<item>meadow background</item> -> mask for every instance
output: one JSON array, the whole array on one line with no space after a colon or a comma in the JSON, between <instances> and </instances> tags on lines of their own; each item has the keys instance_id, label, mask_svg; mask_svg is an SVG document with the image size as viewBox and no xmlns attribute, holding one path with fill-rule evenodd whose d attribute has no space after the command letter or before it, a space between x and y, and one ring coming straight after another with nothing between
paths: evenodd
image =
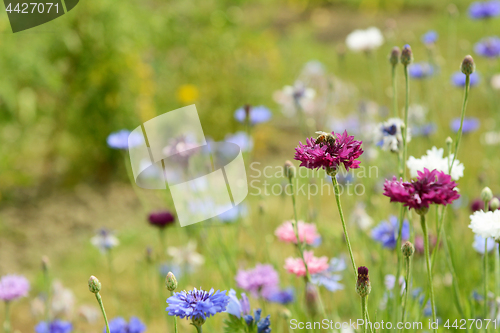
<instances>
[{"instance_id":1,"label":"meadow background","mask_svg":"<svg viewBox=\"0 0 500 333\"><path fill-rule=\"evenodd\" d=\"M136 315L147 324L149 332L173 332L170 318L165 324L166 291L159 287L163 280L156 264L149 262L145 249L152 248L154 259L169 256L159 252L158 230L148 225L147 214L158 209L174 209L169 192L133 189L127 177L123 152L109 148L105 141L110 133L125 128L130 129L155 116L186 105L196 104L205 134L217 140L246 128L234 119L234 111L246 103L268 106L274 118L253 128L254 147L246 162L260 162L259 170L266 166L279 167L293 158L294 147L305 138L296 119L284 117L272 94L297 80L305 64L313 59L322 63L329 76L341 82L335 105L324 110L324 115L337 124L367 105L374 108L373 122L385 121L391 110L391 80L388 56L393 46L412 45L415 61L429 61L429 52L420 37L431 29L440 34L432 55L438 70L426 80L411 80L411 102L428 108L427 119L437 125L435 133L411 139L408 156L420 157L433 146L445 148L445 138L454 135L449 122L460 115L463 90L452 85L450 78L466 54L473 54L481 80L471 91L467 115L480 119L480 129L464 135L458 157L465 166L465 173L458 183L462 199L447 215L446 227L463 299L471 316L483 306L472 294L482 288L482 256L472 249L473 235L469 228L470 203L486 185L499 194L498 175L500 156L497 145L485 145L484 132L498 131L500 91L492 89L489 79L500 70L499 61L482 58L473 52L473 45L482 38L500 33L500 18L483 21L472 20L467 16L468 1L395 0L391 1L274 1L96 1L84 0L73 10L51 23L12 35L6 13L0 15L0 229L0 275L15 273L24 275L33 283L29 296L13 304L12 316L13 331L29 333L40 319L33 314L32 300L46 289L41 266L42 254L50 259L50 278L61 282L74 293L74 307L66 315L73 323L75 332L97 332L103 329L102 319L89 323L78 314L80 305L97 306L87 286L88 277L95 274L103 283L102 293L109 317ZM206 262L193 272L178 278L179 288L236 289L234 268L252 268L257 263L271 263L279 272L282 287L294 286L296 301L290 305L270 304L251 298L252 308L265 307L264 315L270 314L273 332L287 332L283 311L287 308L295 319L310 318L304 304L303 281L283 270L285 258L297 255L292 245L280 243L273 234L278 225L294 217L290 197L277 195L249 195L245 202L247 212L231 223L201 223L188 228L170 227L166 230L166 246L180 247L193 240ZM362 230L353 222L348 226L357 263L371 268L372 291L369 306L372 319L388 317L381 304L388 295L383 276L396 273L396 251L384 249L370 237L370 229ZM381 182L396 173L395 156L380 150L377 157L361 159L364 167L376 166L379 174L367 179L354 179L368 189L363 196L343 196L344 211L350 220L356 207L362 202L375 224L399 212L381 193ZM298 218L315 223L324 240L314 253L332 258L347 255L333 194L311 197L298 196ZM343 273L344 290L333 293L323 288L321 294L329 315L344 320L359 317L359 303L349 266ZM454 304L449 272L442 249L434 273L438 316L446 320L460 318ZM345 49L344 40L353 29L379 27L386 40L370 57ZM114 230L121 244L112 251L112 274L107 260L89 241L101 226ZM413 287L426 287L425 263L422 255L415 255ZM206 332L222 332L222 320L228 315L220 314L206 323ZM403 108L404 86L402 67L398 71L398 108ZM412 214L412 239L422 233L416 215ZM413 303L410 320L422 316L417 298ZM333 129L325 122L313 129L327 131ZM194 331L183 320L179 332ZM268 182L281 185L285 179L273 177ZM434 220L430 220L431 234L436 234ZM246 172L251 177L257 174L250 169ZM491 274L491 291L496 288ZM137 193L148 203L143 206ZM310 184L306 176L299 181Z\"/></svg>"}]
</instances>

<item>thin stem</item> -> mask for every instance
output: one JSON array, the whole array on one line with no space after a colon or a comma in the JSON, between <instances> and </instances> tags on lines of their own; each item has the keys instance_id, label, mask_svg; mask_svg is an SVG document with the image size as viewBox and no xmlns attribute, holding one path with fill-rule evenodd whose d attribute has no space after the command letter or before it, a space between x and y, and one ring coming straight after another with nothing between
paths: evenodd
<instances>
[{"instance_id":1,"label":"thin stem","mask_svg":"<svg viewBox=\"0 0 500 333\"><path fill-rule=\"evenodd\" d=\"M500 248L499 246L499 251L494 251L495 255L495 284L496 288L495 293L496 293L495 298L496 298L500 297ZM499 243L495 243L495 247L497 247Z\"/></svg>"},{"instance_id":2,"label":"thin stem","mask_svg":"<svg viewBox=\"0 0 500 333\"><path fill-rule=\"evenodd\" d=\"M397 95L396 76L396 67L394 64L392 67L392 91L393 113L393 117L398 117L397 102Z\"/></svg>"},{"instance_id":3,"label":"thin stem","mask_svg":"<svg viewBox=\"0 0 500 333\"><path fill-rule=\"evenodd\" d=\"M107 317L105 311L101 296L99 295L101 294L97 293L95 295L102 312L105 323L106 329L106 333L110 333L109 325Z\"/></svg>"},{"instance_id":4,"label":"thin stem","mask_svg":"<svg viewBox=\"0 0 500 333\"><path fill-rule=\"evenodd\" d=\"M408 297L410 284L411 268L411 257L406 257L405 261L406 263L406 271L405 288L404 305L403 303L402 317L401 322L404 323L405 321L406 314L406 310L408 305ZM401 331L402 333L402 329L401 327Z\"/></svg>"},{"instance_id":5,"label":"thin stem","mask_svg":"<svg viewBox=\"0 0 500 333\"><path fill-rule=\"evenodd\" d=\"M44 268L43 272L45 288L46 292L45 307L45 319L48 323L50 320L50 312L49 314L50 305L49 307L50 302L51 290L50 283L50 279L49 275L48 268Z\"/></svg>"},{"instance_id":6,"label":"thin stem","mask_svg":"<svg viewBox=\"0 0 500 333\"><path fill-rule=\"evenodd\" d=\"M462 135L463 129L463 125L465 114L468 98L470 86L470 75L466 74L466 78L465 89L463 104L462 109L460 126L458 131L457 134L457 139L456 139L454 152L453 159L451 163L452 167L456 159L458 152L459 145Z\"/></svg>"},{"instance_id":7,"label":"thin stem","mask_svg":"<svg viewBox=\"0 0 500 333\"><path fill-rule=\"evenodd\" d=\"M404 66L405 80L405 87L406 91L405 102L404 121L403 142L403 157L401 163L401 167L402 173L401 177L405 178L406 162L407 155L408 133L408 124L409 96L410 90L409 85L408 66L406 65Z\"/></svg>"},{"instance_id":8,"label":"thin stem","mask_svg":"<svg viewBox=\"0 0 500 333\"><path fill-rule=\"evenodd\" d=\"M344 233L349 253L352 265L355 278L356 281L357 276L356 272L357 272L356 266L353 255L351 245L349 239L345 221L344 215L342 210L340 198L340 194L338 190L338 183L335 175L332 175L331 177L336 200L341 220Z\"/></svg>"},{"instance_id":9,"label":"thin stem","mask_svg":"<svg viewBox=\"0 0 500 333\"><path fill-rule=\"evenodd\" d=\"M9 333L11 332L10 317L10 305L9 301L5 301L5 316L3 325L4 333Z\"/></svg>"},{"instance_id":10,"label":"thin stem","mask_svg":"<svg viewBox=\"0 0 500 333\"><path fill-rule=\"evenodd\" d=\"M425 255L427 267L428 279L430 294L431 305L433 322L436 322L435 301L433 286L432 273L432 269L430 260L429 247L429 240L427 226L425 216L424 214L420 215L421 219L421 224L423 232L424 241ZM437 332L437 328L433 331Z\"/></svg>"},{"instance_id":11,"label":"thin stem","mask_svg":"<svg viewBox=\"0 0 500 333\"><path fill-rule=\"evenodd\" d=\"M484 319L488 318L488 250L487 246L488 242L487 243L488 239L485 239L484 258L483 264L484 284Z\"/></svg>"},{"instance_id":12,"label":"thin stem","mask_svg":"<svg viewBox=\"0 0 500 333\"><path fill-rule=\"evenodd\" d=\"M178 317L174 316L174 333L178 333L177 322L177 318ZM170 293L172 297L174 294L174 292L172 291Z\"/></svg>"},{"instance_id":13,"label":"thin stem","mask_svg":"<svg viewBox=\"0 0 500 333\"><path fill-rule=\"evenodd\" d=\"M366 303L366 295L365 297L361 297L361 305L362 317L364 321L364 325L363 332L366 333L367 331L367 319L366 312L367 314Z\"/></svg>"}]
</instances>

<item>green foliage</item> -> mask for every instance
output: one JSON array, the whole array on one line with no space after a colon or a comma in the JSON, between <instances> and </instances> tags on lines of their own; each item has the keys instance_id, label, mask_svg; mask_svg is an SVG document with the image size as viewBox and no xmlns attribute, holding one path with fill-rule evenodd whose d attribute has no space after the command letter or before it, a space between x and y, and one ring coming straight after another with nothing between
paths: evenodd
<instances>
[{"instance_id":1,"label":"green foliage","mask_svg":"<svg viewBox=\"0 0 500 333\"><path fill-rule=\"evenodd\" d=\"M253 332L248 330L247 331L248 327L243 318L237 318L236 316L229 314L227 319L224 320L224 333L238 333Z\"/></svg>"}]
</instances>

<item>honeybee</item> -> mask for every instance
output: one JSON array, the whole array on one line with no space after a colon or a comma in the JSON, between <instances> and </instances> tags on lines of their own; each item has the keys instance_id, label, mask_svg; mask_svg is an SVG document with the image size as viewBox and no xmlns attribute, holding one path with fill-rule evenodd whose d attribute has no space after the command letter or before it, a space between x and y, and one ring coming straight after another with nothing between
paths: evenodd
<instances>
[{"instance_id":1,"label":"honeybee","mask_svg":"<svg viewBox=\"0 0 500 333\"><path fill-rule=\"evenodd\" d=\"M335 142L335 137L330 133L325 132L321 131L316 131L318 132L314 132L319 135L318 136L315 142L317 144L321 144L319 145L326 144L331 144Z\"/></svg>"}]
</instances>

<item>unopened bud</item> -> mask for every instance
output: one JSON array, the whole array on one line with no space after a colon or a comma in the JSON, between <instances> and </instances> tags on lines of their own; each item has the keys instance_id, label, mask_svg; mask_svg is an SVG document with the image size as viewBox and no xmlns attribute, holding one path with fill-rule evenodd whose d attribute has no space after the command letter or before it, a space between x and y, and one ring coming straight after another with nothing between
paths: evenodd
<instances>
[{"instance_id":1,"label":"unopened bud","mask_svg":"<svg viewBox=\"0 0 500 333\"><path fill-rule=\"evenodd\" d=\"M48 271L49 267L49 259L48 257L44 255L41 259L42 271L46 273Z\"/></svg>"},{"instance_id":2,"label":"unopened bud","mask_svg":"<svg viewBox=\"0 0 500 333\"><path fill-rule=\"evenodd\" d=\"M467 55L463 60L461 66L461 71L466 75L471 75L475 70L475 64L473 59L471 55Z\"/></svg>"},{"instance_id":3,"label":"unopened bud","mask_svg":"<svg viewBox=\"0 0 500 333\"><path fill-rule=\"evenodd\" d=\"M489 202L493 198L493 194L490 188L489 187L485 187L481 192L481 200L485 202Z\"/></svg>"},{"instance_id":4,"label":"unopened bud","mask_svg":"<svg viewBox=\"0 0 500 333\"><path fill-rule=\"evenodd\" d=\"M398 64L400 55L400 48L396 46L394 46L390 54L389 61L392 66L396 66Z\"/></svg>"},{"instance_id":5,"label":"unopened bud","mask_svg":"<svg viewBox=\"0 0 500 333\"><path fill-rule=\"evenodd\" d=\"M294 178L295 174L295 168L291 161L287 160L284 165L285 176L289 179L290 179Z\"/></svg>"},{"instance_id":6,"label":"unopened bud","mask_svg":"<svg viewBox=\"0 0 500 333\"><path fill-rule=\"evenodd\" d=\"M200 316L194 317L193 315L192 320L192 324L196 327L200 327L204 324L206 320L204 319Z\"/></svg>"},{"instance_id":7,"label":"unopened bud","mask_svg":"<svg viewBox=\"0 0 500 333\"><path fill-rule=\"evenodd\" d=\"M452 142L453 144L453 139L451 137L447 137L446 141L445 142L447 146L451 146Z\"/></svg>"},{"instance_id":8,"label":"unopened bud","mask_svg":"<svg viewBox=\"0 0 500 333\"><path fill-rule=\"evenodd\" d=\"M413 255L415 251L415 247L414 246L411 242L407 241L402 246L401 250L404 256L408 258L412 256Z\"/></svg>"},{"instance_id":9,"label":"unopened bud","mask_svg":"<svg viewBox=\"0 0 500 333\"><path fill-rule=\"evenodd\" d=\"M284 308L284 309L281 310L280 314L285 320L289 320L292 316L292 315L289 309Z\"/></svg>"},{"instance_id":10,"label":"unopened bud","mask_svg":"<svg viewBox=\"0 0 500 333\"><path fill-rule=\"evenodd\" d=\"M498 198L494 197L489 201L490 210L494 211L500 208L500 200Z\"/></svg>"},{"instance_id":11,"label":"unopened bud","mask_svg":"<svg viewBox=\"0 0 500 333\"><path fill-rule=\"evenodd\" d=\"M99 293L101 289L101 284L98 279L94 276L91 276L88 282L88 284L90 292L94 293L95 294Z\"/></svg>"},{"instance_id":12,"label":"unopened bud","mask_svg":"<svg viewBox=\"0 0 500 333\"><path fill-rule=\"evenodd\" d=\"M406 44L403 48L400 59L401 59L401 63L405 66L408 66L413 60L413 56L412 51L410 45Z\"/></svg>"},{"instance_id":13,"label":"unopened bud","mask_svg":"<svg viewBox=\"0 0 500 333\"><path fill-rule=\"evenodd\" d=\"M362 297L365 297L369 295L371 291L371 284L369 279L368 268L364 266L360 266L359 268L358 266L358 276L356 286L356 290L358 294Z\"/></svg>"},{"instance_id":14,"label":"unopened bud","mask_svg":"<svg viewBox=\"0 0 500 333\"><path fill-rule=\"evenodd\" d=\"M172 292L173 291L177 288L178 284L174 274L171 272L169 272L166 277L165 283L168 290Z\"/></svg>"}]
</instances>

